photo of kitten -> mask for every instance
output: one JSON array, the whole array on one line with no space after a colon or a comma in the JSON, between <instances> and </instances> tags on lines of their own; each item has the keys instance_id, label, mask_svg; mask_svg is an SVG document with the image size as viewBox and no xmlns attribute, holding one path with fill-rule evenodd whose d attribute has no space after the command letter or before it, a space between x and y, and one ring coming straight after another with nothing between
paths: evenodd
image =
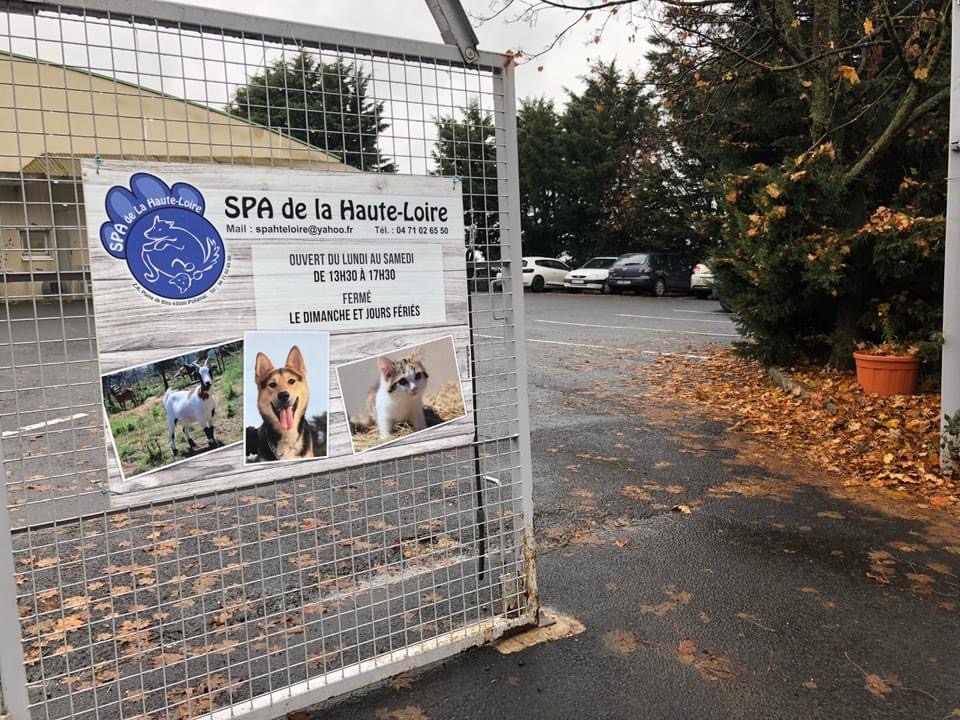
<instances>
[{"instance_id":1,"label":"photo of kitten","mask_svg":"<svg viewBox=\"0 0 960 720\"><path fill-rule=\"evenodd\" d=\"M416 431L426 429L426 422L423 405L423 398L427 388L429 376L418 350L395 362L385 355L378 358L379 377L377 384L372 387L368 394L368 409L371 417L376 419L380 439L387 439L394 431L398 423L406 422Z\"/></svg>"},{"instance_id":2,"label":"photo of kitten","mask_svg":"<svg viewBox=\"0 0 960 720\"><path fill-rule=\"evenodd\" d=\"M339 366L337 372L349 425L354 452L361 452L463 417L466 413L452 336Z\"/></svg>"}]
</instances>

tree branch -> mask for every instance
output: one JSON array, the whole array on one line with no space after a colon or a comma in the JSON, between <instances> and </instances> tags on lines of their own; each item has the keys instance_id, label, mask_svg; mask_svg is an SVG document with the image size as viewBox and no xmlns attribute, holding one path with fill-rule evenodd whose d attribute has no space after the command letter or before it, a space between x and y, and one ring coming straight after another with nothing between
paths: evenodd
<instances>
[{"instance_id":1,"label":"tree branch","mask_svg":"<svg viewBox=\"0 0 960 720\"><path fill-rule=\"evenodd\" d=\"M892 39L899 60L907 74L908 78L912 78L913 71L907 58L904 51L903 43L896 28L893 17L890 11L888 3L884 0L880 2L882 10L884 24Z\"/></svg>"},{"instance_id":2,"label":"tree branch","mask_svg":"<svg viewBox=\"0 0 960 720\"><path fill-rule=\"evenodd\" d=\"M946 85L917 106L907 120L906 124L908 127L912 125L924 115L934 110L945 100L949 99L950 95L950 86Z\"/></svg>"},{"instance_id":3,"label":"tree branch","mask_svg":"<svg viewBox=\"0 0 960 720\"><path fill-rule=\"evenodd\" d=\"M550 7L567 10L571 10L583 12L590 12L618 6L626 5L635 3L638 0L609 0L605 2L594 3L580 6L552 0L537 0L541 3ZM727 3L732 0L717 0Z\"/></svg>"},{"instance_id":4,"label":"tree branch","mask_svg":"<svg viewBox=\"0 0 960 720\"><path fill-rule=\"evenodd\" d=\"M831 135L853 124L870 111L894 86L895 82L891 81L877 97L871 102L867 104L854 116L851 119L831 128L823 133L810 147L807 152L811 152Z\"/></svg>"},{"instance_id":5,"label":"tree branch","mask_svg":"<svg viewBox=\"0 0 960 720\"><path fill-rule=\"evenodd\" d=\"M925 112L930 109L927 103L943 91L942 89L918 105L922 89L925 83L915 81L910 84L899 106L882 133L846 173L843 178L843 185L847 186L860 177L910 122L920 107L925 107ZM939 20L940 34L929 53L936 61L941 54L948 34L946 19L951 7L952 2L945 2L941 11ZM908 64L907 69L913 81L914 77Z\"/></svg>"},{"instance_id":6,"label":"tree branch","mask_svg":"<svg viewBox=\"0 0 960 720\"><path fill-rule=\"evenodd\" d=\"M717 49L731 54L767 72L786 72L798 70L827 58L849 52L853 50L875 46L882 46L888 44L884 41L865 42L861 40L847 46L826 50L814 56L809 57L800 62L787 65L770 65L753 59L733 47L719 41L700 31L690 27L680 26L686 32L698 36Z\"/></svg>"},{"instance_id":7,"label":"tree branch","mask_svg":"<svg viewBox=\"0 0 960 720\"><path fill-rule=\"evenodd\" d=\"M801 48L799 34L793 24L795 17L790 0L775 0L773 7L773 15L769 17L773 29L771 34L774 34L781 43L788 54L792 57L795 62L802 62L807 57Z\"/></svg>"}]
</instances>

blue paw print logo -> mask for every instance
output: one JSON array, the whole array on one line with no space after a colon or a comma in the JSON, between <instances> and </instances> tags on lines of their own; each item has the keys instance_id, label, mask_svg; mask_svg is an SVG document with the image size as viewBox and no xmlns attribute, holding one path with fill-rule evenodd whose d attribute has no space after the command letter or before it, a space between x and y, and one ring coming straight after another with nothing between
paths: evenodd
<instances>
[{"instance_id":1,"label":"blue paw print logo","mask_svg":"<svg viewBox=\"0 0 960 720\"><path fill-rule=\"evenodd\" d=\"M146 173L137 173L131 177L129 189L116 185L107 192L106 209L109 219L100 228L101 243L110 255L126 262L131 274L144 289L159 297L178 300L197 297L212 288L222 274L225 264L225 249L218 231L203 215L205 205L203 197L195 187L183 182L169 186L157 177Z\"/></svg>"}]
</instances>

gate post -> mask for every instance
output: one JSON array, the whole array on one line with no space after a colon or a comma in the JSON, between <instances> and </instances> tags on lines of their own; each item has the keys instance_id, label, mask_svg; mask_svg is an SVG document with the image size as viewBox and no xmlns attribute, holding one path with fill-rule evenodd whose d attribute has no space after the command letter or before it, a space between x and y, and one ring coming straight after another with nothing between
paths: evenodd
<instances>
[{"instance_id":1,"label":"gate post","mask_svg":"<svg viewBox=\"0 0 960 720\"><path fill-rule=\"evenodd\" d=\"M950 98L949 142L947 178L947 201L945 237L943 312L943 347L941 377L941 466L946 471L955 470L954 461L943 442L960 442L960 437L948 433L946 416L952 416L960 410L960 185L960 79L960 23L958 19L958 0L952 3L951 93Z\"/></svg>"},{"instance_id":2,"label":"gate post","mask_svg":"<svg viewBox=\"0 0 960 720\"><path fill-rule=\"evenodd\" d=\"M510 256L503 265L504 284L502 293L510 293L512 301L505 304L505 341L513 346L516 358L517 406L517 433L520 465L522 528L519 549L522 554L525 573L526 613L531 624L539 621L539 602L536 577L536 548L534 534L532 492L533 487L529 408L525 401L528 396L524 306L523 301L521 211L518 179L519 175L516 104L515 69L512 59L504 63L501 83L502 93L494 92L494 101L498 117L503 119L503 128L497 127L498 165L503 164L503 169L498 168L498 195L501 201L506 201L508 225L501 228L501 236L508 235L510 239Z\"/></svg>"},{"instance_id":3,"label":"gate post","mask_svg":"<svg viewBox=\"0 0 960 720\"><path fill-rule=\"evenodd\" d=\"M20 615L17 600L17 589L10 519L10 507L6 482L0 482L0 693L0 710L3 720L29 720L29 702L21 636ZM3 466L3 449L0 445L0 467Z\"/></svg>"}]
</instances>

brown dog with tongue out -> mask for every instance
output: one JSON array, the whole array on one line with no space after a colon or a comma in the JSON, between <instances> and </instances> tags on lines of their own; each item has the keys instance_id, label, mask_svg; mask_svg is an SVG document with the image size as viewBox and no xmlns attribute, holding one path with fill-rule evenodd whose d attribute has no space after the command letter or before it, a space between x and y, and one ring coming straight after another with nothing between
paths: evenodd
<instances>
[{"instance_id":1,"label":"brown dog with tongue out","mask_svg":"<svg viewBox=\"0 0 960 720\"><path fill-rule=\"evenodd\" d=\"M275 368L266 354L259 352L256 357L255 380L258 390L257 406L264 423L256 430L256 452L258 460L267 461L322 457L326 455L325 431L321 426L323 419L322 415L307 420L306 413L309 402L309 389L304 358L298 346L294 345L290 349L283 367Z\"/></svg>"}]
</instances>

